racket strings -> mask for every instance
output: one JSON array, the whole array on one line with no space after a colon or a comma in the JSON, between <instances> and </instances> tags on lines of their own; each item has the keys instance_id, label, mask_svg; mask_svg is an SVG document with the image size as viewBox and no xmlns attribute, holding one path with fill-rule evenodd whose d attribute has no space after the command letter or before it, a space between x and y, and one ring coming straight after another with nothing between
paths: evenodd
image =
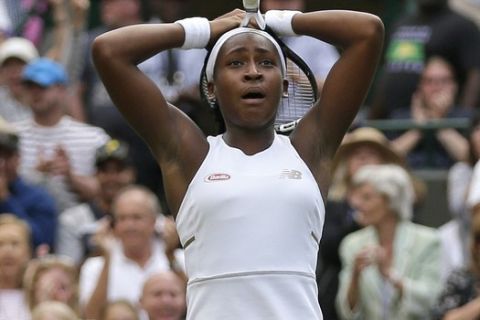
<instances>
[{"instance_id":1,"label":"racket strings","mask_svg":"<svg viewBox=\"0 0 480 320\"><path fill-rule=\"evenodd\" d=\"M288 97L283 97L278 110L276 121L276 125L286 124L298 120L304 116L307 111L311 108L316 99L314 86L313 88L311 77L291 59L287 56L287 69L286 78L289 82L288 91Z\"/></svg>"}]
</instances>

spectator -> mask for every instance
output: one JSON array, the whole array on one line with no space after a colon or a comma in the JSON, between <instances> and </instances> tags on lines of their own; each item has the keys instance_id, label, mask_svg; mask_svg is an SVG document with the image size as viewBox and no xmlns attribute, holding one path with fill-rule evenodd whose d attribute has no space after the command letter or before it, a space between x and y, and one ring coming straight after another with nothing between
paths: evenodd
<instances>
[{"instance_id":1,"label":"spectator","mask_svg":"<svg viewBox=\"0 0 480 320\"><path fill-rule=\"evenodd\" d=\"M342 260L342 270L340 276L340 285L337 297L337 306L342 319L426 319L440 289L440 242L436 230L409 222L412 215L414 196L413 188L408 173L401 167L394 165L372 165L361 168L353 178L351 200L356 212L357 219L365 228L350 234L341 242L340 253Z\"/></svg>"},{"instance_id":2,"label":"spectator","mask_svg":"<svg viewBox=\"0 0 480 320\"><path fill-rule=\"evenodd\" d=\"M16 122L20 137L20 152L22 156L20 167L21 175L35 183L44 185L55 198L59 212L75 205L82 201L91 199L98 192L98 186L93 176L95 150L109 139L107 134L101 129L78 122L65 115L64 105L66 92L67 76L62 66L46 58L42 58L33 61L25 68L22 78L27 88L26 92L29 105L33 113L33 119Z\"/></svg>"},{"instance_id":3,"label":"spectator","mask_svg":"<svg viewBox=\"0 0 480 320\"><path fill-rule=\"evenodd\" d=\"M453 68L447 61L439 57L432 57L427 62L420 79L418 89L413 95L409 109L399 109L391 113L393 118L410 118L420 125L433 121L454 118L469 118L470 112L464 109L455 108L455 99L458 87ZM461 133L452 128L442 128L433 132L415 128L403 133L392 141L392 145L397 152L406 157L409 165L414 169L429 168L437 168L448 169L454 162L467 160L468 154L468 141Z\"/></svg>"},{"instance_id":4,"label":"spectator","mask_svg":"<svg viewBox=\"0 0 480 320\"><path fill-rule=\"evenodd\" d=\"M143 320L160 320L164 319L177 320L183 320L186 313L186 285L185 281L172 271L167 271L152 275L145 281L140 299L140 305L147 315L147 317Z\"/></svg>"},{"instance_id":5,"label":"spectator","mask_svg":"<svg viewBox=\"0 0 480 320\"><path fill-rule=\"evenodd\" d=\"M30 313L25 298L22 282L24 271L31 256L30 234L30 230L27 224L13 215L4 214L0 216L0 319L29 319Z\"/></svg>"},{"instance_id":6,"label":"spectator","mask_svg":"<svg viewBox=\"0 0 480 320\"><path fill-rule=\"evenodd\" d=\"M25 100L25 89L22 83L22 72L27 63L38 57L38 52L34 45L28 40L23 38L16 37L5 40L0 46L0 101L3 101L0 105L0 115L9 122L24 120L32 117L32 113Z\"/></svg>"},{"instance_id":7,"label":"spectator","mask_svg":"<svg viewBox=\"0 0 480 320\"><path fill-rule=\"evenodd\" d=\"M78 291L78 273L77 268L73 261L64 257L51 255L31 260L25 278L25 285L27 300L29 307L32 312L40 304L47 301L57 301L63 303L72 309L79 316Z\"/></svg>"},{"instance_id":8,"label":"spectator","mask_svg":"<svg viewBox=\"0 0 480 320\"><path fill-rule=\"evenodd\" d=\"M78 265L88 256L96 253L92 241L91 237L99 227L103 218L111 218L111 208L113 200L117 193L123 188L133 183L135 179L135 171L132 165L128 145L124 142L112 139L98 149L97 149L95 157L96 172L95 176L99 185L99 193L90 201L68 209L61 214L59 218L59 233L57 244L57 253L71 257Z\"/></svg>"},{"instance_id":9,"label":"spectator","mask_svg":"<svg viewBox=\"0 0 480 320\"><path fill-rule=\"evenodd\" d=\"M115 301L109 302L102 308L101 315L99 320L140 320L136 309L132 303L126 300L117 300Z\"/></svg>"},{"instance_id":10,"label":"spectator","mask_svg":"<svg viewBox=\"0 0 480 320\"><path fill-rule=\"evenodd\" d=\"M404 160L392 149L388 140L381 132L374 128L362 127L354 130L346 136L337 153L333 167L333 180L326 205L326 214L317 267L317 281L319 289L319 299L325 319L338 320L334 302L338 287L338 275L341 269L341 263L338 251L340 243L346 235L360 228L348 199L348 192L354 175L362 166L376 164L393 164L404 165ZM422 184L416 180L417 192L417 198L422 198Z\"/></svg>"},{"instance_id":11,"label":"spectator","mask_svg":"<svg viewBox=\"0 0 480 320\"><path fill-rule=\"evenodd\" d=\"M159 53L156 57L160 58L161 63L160 67L162 72L155 77L152 77L153 72L146 70L149 77L154 79L159 76L160 78L157 84L165 94L166 99L171 103L181 108L202 130L206 134L216 133L220 129L216 127L214 112L207 103L203 103L200 98L199 85L200 74L202 65L198 61L204 61L206 54L206 50L202 49L188 50L183 50L176 48ZM192 0L148 0L147 3L152 15L148 23L172 23L179 19L185 18L187 9L192 4Z\"/></svg>"},{"instance_id":12,"label":"spectator","mask_svg":"<svg viewBox=\"0 0 480 320\"><path fill-rule=\"evenodd\" d=\"M480 215L476 214L472 216L472 225L469 233L470 237L470 262L467 266L453 270L449 276L441 294L432 310L431 320L449 320L472 319L477 319L480 315L480 297L478 293L478 279L480 275Z\"/></svg>"},{"instance_id":13,"label":"spectator","mask_svg":"<svg viewBox=\"0 0 480 320\"><path fill-rule=\"evenodd\" d=\"M472 176L468 190L466 205L473 215L477 215L480 211L480 160L477 160L474 167Z\"/></svg>"},{"instance_id":14,"label":"spectator","mask_svg":"<svg viewBox=\"0 0 480 320\"><path fill-rule=\"evenodd\" d=\"M467 206L471 211L473 215L476 215L480 213L480 161L477 161L474 167L473 172L472 178L468 189L467 202Z\"/></svg>"},{"instance_id":15,"label":"spectator","mask_svg":"<svg viewBox=\"0 0 480 320\"><path fill-rule=\"evenodd\" d=\"M159 196L164 211L166 207L163 192L161 172L150 150L145 143L128 124L120 112L116 109L94 67L90 52L94 38L103 33L125 26L142 23L141 10L141 0L100 0L100 11L101 25L89 31L86 40L84 56L84 67L81 73L80 82L77 86L78 95L86 114L87 122L102 128L113 138L127 142L131 149L133 164L137 172L137 183L148 187ZM165 73L163 69L165 56L157 55L137 65L140 70L144 71L157 86L161 86ZM186 69L194 75L193 69ZM198 61L194 59L190 62Z\"/></svg>"},{"instance_id":16,"label":"spectator","mask_svg":"<svg viewBox=\"0 0 480 320\"><path fill-rule=\"evenodd\" d=\"M443 257L442 262L444 278L449 275L450 271L468 265L470 260L469 245L471 222L471 212L467 205L467 198L475 164L480 158L480 114L476 113L470 126L470 131L468 136L469 146L469 156L467 161L461 161L456 163L449 169L447 180L447 190L449 210L452 216L451 220L439 227L443 250Z\"/></svg>"},{"instance_id":17,"label":"spectator","mask_svg":"<svg viewBox=\"0 0 480 320\"><path fill-rule=\"evenodd\" d=\"M36 306L32 312L32 320L80 320L72 309L67 305L63 303L56 301L45 301Z\"/></svg>"},{"instance_id":18,"label":"spectator","mask_svg":"<svg viewBox=\"0 0 480 320\"><path fill-rule=\"evenodd\" d=\"M3 9L6 20L7 20L2 31L9 36L20 36L28 39L34 43L38 47L42 41L45 28L45 24L44 20L48 10L49 0L38 0L34 1L26 0L20 0L16 1L2 1L2 5L0 9Z\"/></svg>"},{"instance_id":19,"label":"spectator","mask_svg":"<svg viewBox=\"0 0 480 320\"><path fill-rule=\"evenodd\" d=\"M474 0L449 0L449 5L452 9L453 10L467 17L476 23L479 28L480 28L480 4L478 1Z\"/></svg>"},{"instance_id":20,"label":"spectator","mask_svg":"<svg viewBox=\"0 0 480 320\"><path fill-rule=\"evenodd\" d=\"M96 235L97 246L101 248L103 256L87 259L80 270L80 300L85 308L85 315L90 318L98 317L101 305L119 299L126 299L132 303L136 303L140 297L143 284L145 280L150 274L160 271L169 269L171 265L175 267L175 260L169 261L168 257L177 257L172 252L177 248L169 245L170 241L162 241L155 237L155 222L160 209L156 196L146 188L137 186L131 186L117 194L112 206L113 220L113 230L116 240L113 236L109 221L105 220L103 225Z\"/></svg>"},{"instance_id":21,"label":"spectator","mask_svg":"<svg viewBox=\"0 0 480 320\"><path fill-rule=\"evenodd\" d=\"M371 118L389 118L393 110L409 105L413 94L417 88L419 79L428 58L435 56L440 56L451 64L458 77L459 85L459 96L458 105L468 108L474 108L479 105L480 71L480 33L476 25L465 17L450 10L446 0L417 0L417 10L401 19L393 27L386 50L383 69L375 90L369 116Z\"/></svg>"},{"instance_id":22,"label":"spectator","mask_svg":"<svg viewBox=\"0 0 480 320\"><path fill-rule=\"evenodd\" d=\"M339 57L339 53L335 47L323 41L317 41L308 36L298 36L296 37L283 37L282 40L297 54L304 60L311 69L317 80L317 85L320 93L323 86L323 84L330 70L338 59ZM304 0L262 0L261 5L264 12L271 10L290 10L305 11L306 1Z\"/></svg>"},{"instance_id":23,"label":"spectator","mask_svg":"<svg viewBox=\"0 0 480 320\"><path fill-rule=\"evenodd\" d=\"M0 119L0 213L11 213L27 222L31 230L34 249L43 245L53 250L55 238L57 222L57 213L54 200L46 191L39 187L26 182L18 173L18 169L21 158L19 147L19 139L16 130L2 119Z\"/></svg>"}]
</instances>

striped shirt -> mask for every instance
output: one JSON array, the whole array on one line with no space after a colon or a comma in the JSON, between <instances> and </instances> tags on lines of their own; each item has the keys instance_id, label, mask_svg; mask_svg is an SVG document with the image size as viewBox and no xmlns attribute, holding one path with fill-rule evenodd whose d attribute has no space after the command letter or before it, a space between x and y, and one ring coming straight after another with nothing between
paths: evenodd
<instances>
[{"instance_id":1,"label":"striped shirt","mask_svg":"<svg viewBox=\"0 0 480 320\"><path fill-rule=\"evenodd\" d=\"M58 176L46 175L36 170L40 158L47 160L52 158L56 149L61 146L66 152L70 162L71 169L73 174L81 176L86 176L93 175L95 171L94 163L96 149L108 141L109 137L103 129L79 122L68 116L64 116L56 125L50 127L46 127L39 125L32 119L25 120L15 123L20 135L20 149L21 161L19 170L21 175L27 180L33 183L44 185L56 200L59 211L60 212L79 203L78 195L72 190L65 176Z\"/></svg>"}]
</instances>

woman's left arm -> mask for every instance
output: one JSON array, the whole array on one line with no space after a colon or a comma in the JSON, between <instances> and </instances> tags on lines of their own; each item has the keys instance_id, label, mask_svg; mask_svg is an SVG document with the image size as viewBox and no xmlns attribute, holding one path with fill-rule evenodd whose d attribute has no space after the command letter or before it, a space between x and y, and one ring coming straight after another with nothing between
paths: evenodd
<instances>
[{"instance_id":1,"label":"woman's left arm","mask_svg":"<svg viewBox=\"0 0 480 320\"><path fill-rule=\"evenodd\" d=\"M331 161L338 147L362 104L367 93L376 69L382 49L384 34L383 22L377 17L371 14L352 11L335 10L296 14L292 20L292 27L295 34L306 35L331 43L341 50L341 56L331 70L324 83L320 99L302 120L292 135L292 142L304 160L320 181L318 171L325 165L325 161Z\"/></svg>"}]
</instances>

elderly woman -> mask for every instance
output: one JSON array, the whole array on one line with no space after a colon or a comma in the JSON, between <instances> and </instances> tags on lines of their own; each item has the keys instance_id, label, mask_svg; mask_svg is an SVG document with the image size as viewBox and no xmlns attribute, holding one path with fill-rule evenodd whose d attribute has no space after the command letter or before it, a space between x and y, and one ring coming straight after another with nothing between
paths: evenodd
<instances>
[{"instance_id":1,"label":"elderly woman","mask_svg":"<svg viewBox=\"0 0 480 320\"><path fill-rule=\"evenodd\" d=\"M394 165L369 165L361 168L353 177L351 195L352 204L356 211L357 220L366 227L347 236L341 243L340 252L343 267L340 276L340 286L337 298L337 306L340 316L344 319L360 318L373 320L378 319L427 319L429 310L435 299L440 288L440 242L436 230L410 222L414 197L414 193L410 177L402 167Z\"/></svg>"}]
</instances>

